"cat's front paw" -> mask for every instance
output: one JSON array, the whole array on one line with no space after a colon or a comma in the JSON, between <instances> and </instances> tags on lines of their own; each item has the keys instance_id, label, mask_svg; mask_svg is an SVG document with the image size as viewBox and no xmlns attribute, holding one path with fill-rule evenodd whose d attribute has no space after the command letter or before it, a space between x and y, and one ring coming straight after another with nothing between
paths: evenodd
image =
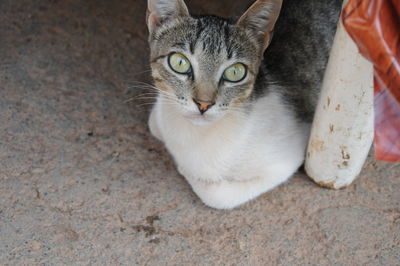
<instances>
[{"instance_id":1,"label":"cat's front paw","mask_svg":"<svg viewBox=\"0 0 400 266\"><path fill-rule=\"evenodd\" d=\"M238 181L222 181L214 183L209 183L197 180L193 181L193 180L188 182L191 184L193 190L207 206L217 209L231 209L247 202L253 199L259 195L267 190L263 184L260 180L255 180L242 182Z\"/></svg>"}]
</instances>

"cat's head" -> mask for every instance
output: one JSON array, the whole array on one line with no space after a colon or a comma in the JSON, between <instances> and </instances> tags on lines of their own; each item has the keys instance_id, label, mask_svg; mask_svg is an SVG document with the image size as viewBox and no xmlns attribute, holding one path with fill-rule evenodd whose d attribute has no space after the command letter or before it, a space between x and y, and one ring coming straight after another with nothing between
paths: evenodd
<instances>
[{"instance_id":1,"label":"cat's head","mask_svg":"<svg viewBox=\"0 0 400 266\"><path fill-rule=\"evenodd\" d=\"M282 0L258 0L236 21L231 21L213 16L191 16L183 0L148 0L147 23L150 35L149 39L151 55L151 63L152 73L156 86L167 103L174 106L181 114L195 124L207 124L217 120L230 112L237 112L248 100L252 92L263 54L271 39L273 29L281 8Z\"/></svg>"}]
</instances>

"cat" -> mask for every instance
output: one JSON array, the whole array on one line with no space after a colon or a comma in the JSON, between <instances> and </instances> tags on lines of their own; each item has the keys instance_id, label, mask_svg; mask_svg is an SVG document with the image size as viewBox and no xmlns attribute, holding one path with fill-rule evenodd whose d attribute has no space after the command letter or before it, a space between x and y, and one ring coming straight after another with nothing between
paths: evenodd
<instances>
[{"instance_id":1,"label":"cat","mask_svg":"<svg viewBox=\"0 0 400 266\"><path fill-rule=\"evenodd\" d=\"M206 205L218 209L231 209L255 198L289 179L303 163L313 114L317 101L324 71L340 11L341 1L319 0L300 1L296 0L287 0L282 4L282 0L256 0L239 19L226 19L211 15L194 16L190 14L183 0L148 0L147 23L149 34L150 60L152 75L158 95L149 118L149 127L153 136L162 141L175 160L179 172L186 178L193 190Z\"/></svg>"}]
</instances>

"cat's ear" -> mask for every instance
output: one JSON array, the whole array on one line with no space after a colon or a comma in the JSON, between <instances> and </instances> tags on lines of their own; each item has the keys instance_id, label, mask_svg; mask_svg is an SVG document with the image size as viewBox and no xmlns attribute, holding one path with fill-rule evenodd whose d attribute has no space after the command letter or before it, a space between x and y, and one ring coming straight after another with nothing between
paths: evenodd
<instances>
[{"instance_id":1,"label":"cat's ear","mask_svg":"<svg viewBox=\"0 0 400 266\"><path fill-rule=\"evenodd\" d=\"M158 27L167 21L173 19L184 16L189 16L188 10L183 0L148 0L147 15L147 24L150 34Z\"/></svg>"},{"instance_id":2,"label":"cat's ear","mask_svg":"<svg viewBox=\"0 0 400 266\"><path fill-rule=\"evenodd\" d=\"M272 37L272 33L276 22L280 12L282 4L282 0L257 0L240 18L237 23L239 25L243 27L248 31L256 38L262 43L263 52L268 46Z\"/></svg>"}]
</instances>

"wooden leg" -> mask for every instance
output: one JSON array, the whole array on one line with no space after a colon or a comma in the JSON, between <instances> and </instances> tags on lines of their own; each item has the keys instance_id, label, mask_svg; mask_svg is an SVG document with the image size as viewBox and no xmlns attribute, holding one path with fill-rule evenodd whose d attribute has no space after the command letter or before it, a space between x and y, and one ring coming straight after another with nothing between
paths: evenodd
<instances>
[{"instance_id":1,"label":"wooden leg","mask_svg":"<svg viewBox=\"0 0 400 266\"><path fill-rule=\"evenodd\" d=\"M324 78L322 89L313 124L306 157L305 168L308 175L317 183L326 187L337 189L350 185L360 172L371 146L373 139L373 65L359 54L355 44L345 31L340 20L337 30Z\"/></svg>"}]
</instances>

